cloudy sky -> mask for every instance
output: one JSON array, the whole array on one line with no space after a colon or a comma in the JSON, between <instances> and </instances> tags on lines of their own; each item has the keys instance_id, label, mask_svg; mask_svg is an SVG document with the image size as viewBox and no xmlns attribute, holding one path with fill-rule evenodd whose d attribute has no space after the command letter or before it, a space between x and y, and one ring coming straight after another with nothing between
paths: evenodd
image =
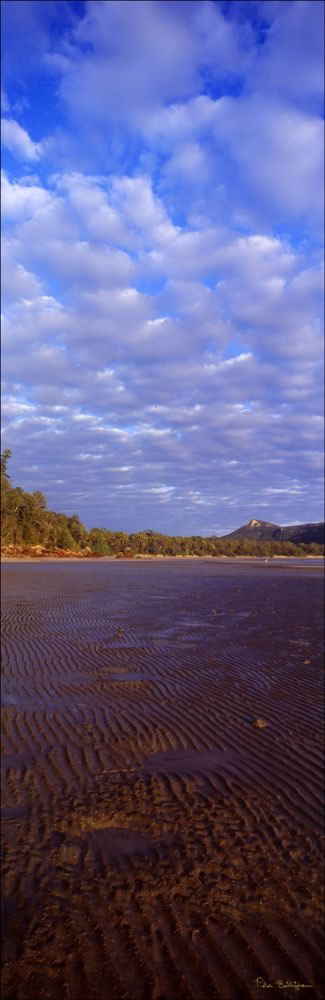
<instances>
[{"instance_id":1,"label":"cloudy sky","mask_svg":"<svg viewBox=\"0 0 325 1000\"><path fill-rule=\"evenodd\" d=\"M2 114L3 356L3 446L12 448L11 479L28 490L43 489L51 509L79 515L86 525L129 531L153 529L173 534L222 534L255 517L281 524L322 520L322 288L323 4L317 0L93 0L2 0L3 70Z\"/></svg>"}]
</instances>

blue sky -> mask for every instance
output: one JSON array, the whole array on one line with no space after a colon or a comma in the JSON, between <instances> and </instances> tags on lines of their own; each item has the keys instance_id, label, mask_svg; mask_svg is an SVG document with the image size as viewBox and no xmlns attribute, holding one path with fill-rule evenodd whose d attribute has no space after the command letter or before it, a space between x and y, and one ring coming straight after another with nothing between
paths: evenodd
<instances>
[{"instance_id":1,"label":"blue sky","mask_svg":"<svg viewBox=\"0 0 325 1000\"><path fill-rule=\"evenodd\" d=\"M28 490L44 489L51 509L78 514L86 524L128 531L154 529L176 534L222 534L255 517L281 524L322 520L323 441L322 392L323 64L323 4L315 0L258 0L225 3L211 0L90 0L84 3L65 0L3 0L2 184L3 286L2 303L3 359L3 446L12 448L11 478Z\"/></svg>"}]
</instances>

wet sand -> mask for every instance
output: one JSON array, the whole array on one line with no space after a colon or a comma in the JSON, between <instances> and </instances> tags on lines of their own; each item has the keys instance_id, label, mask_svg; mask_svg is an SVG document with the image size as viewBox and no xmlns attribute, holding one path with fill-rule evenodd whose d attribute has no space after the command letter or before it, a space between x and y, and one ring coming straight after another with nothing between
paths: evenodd
<instances>
[{"instance_id":1,"label":"wet sand","mask_svg":"<svg viewBox=\"0 0 325 1000\"><path fill-rule=\"evenodd\" d=\"M2 810L3 1000L211 1000L255 1000L270 983L269 996L293 997L298 992L310 1000L322 997L324 983L322 885L324 834L322 802L323 722L323 567L270 565L208 560L152 561L145 562L21 563L3 565ZM266 729L254 728L257 717L267 721Z\"/></svg>"}]
</instances>

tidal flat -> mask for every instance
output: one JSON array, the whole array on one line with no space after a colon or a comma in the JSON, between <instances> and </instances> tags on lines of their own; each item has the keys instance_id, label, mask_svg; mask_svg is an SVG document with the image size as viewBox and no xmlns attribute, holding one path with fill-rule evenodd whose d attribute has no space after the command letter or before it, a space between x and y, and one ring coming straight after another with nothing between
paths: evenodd
<instances>
[{"instance_id":1,"label":"tidal flat","mask_svg":"<svg viewBox=\"0 0 325 1000\"><path fill-rule=\"evenodd\" d=\"M232 560L163 560L2 564L2 883L3 931L2 1000L256 1000L268 986L272 996L292 997L302 990L307 1000L319 1000L324 989L323 858L324 854L323 783L323 564L268 564Z\"/></svg>"}]
</instances>

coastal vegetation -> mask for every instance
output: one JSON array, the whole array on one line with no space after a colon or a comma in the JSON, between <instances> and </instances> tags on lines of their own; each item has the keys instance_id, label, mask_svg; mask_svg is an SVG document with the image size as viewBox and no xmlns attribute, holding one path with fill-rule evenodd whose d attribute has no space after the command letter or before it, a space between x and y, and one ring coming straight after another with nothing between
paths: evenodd
<instances>
[{"instance_id":1,"label":"coastal vegetation","mask_svg":"<svg viewBox=\"0 0 325 1000\"><path fill-rule=\"evenodd\" d=\"M45 495L39 491L28 493L18 486L13 487L8 472L8 462L12 454L8 448L1 456L1 547L4 554L30 555L67 554L88 557L113 556L117 557L192 556L240 556L255 557L324 555L324 546L315 542L299 544L288 541L262 540L230 537L222 538L216 536L204 537L197 535L188 537L170 536L151 530L128 534L95 527L88 532L76 513L70 516L48 510Z\"/></svg>"}]
</instances>

